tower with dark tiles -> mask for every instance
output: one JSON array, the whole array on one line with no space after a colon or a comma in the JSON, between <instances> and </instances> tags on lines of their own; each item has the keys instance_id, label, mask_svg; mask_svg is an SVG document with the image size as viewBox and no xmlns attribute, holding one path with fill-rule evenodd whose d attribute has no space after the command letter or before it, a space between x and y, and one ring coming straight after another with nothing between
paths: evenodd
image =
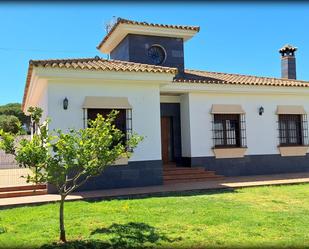
<instances>
[{"instance_id":1,"label":"tower with dark tiles","mask_svg":"<svg viewBox=\"0 0 309 249\"><path fill-rule=\"evenodd\" d=\"M144 22L139 22L118 18L116 22L111 27L108 33L98 47L97 47L101 52L109 54L111 59L147 64L178 68L178 74L184 73L184 43L195 35L199 31L199 27L195 26L171 25L156 24Z\"/></svg>"}]
</instances>

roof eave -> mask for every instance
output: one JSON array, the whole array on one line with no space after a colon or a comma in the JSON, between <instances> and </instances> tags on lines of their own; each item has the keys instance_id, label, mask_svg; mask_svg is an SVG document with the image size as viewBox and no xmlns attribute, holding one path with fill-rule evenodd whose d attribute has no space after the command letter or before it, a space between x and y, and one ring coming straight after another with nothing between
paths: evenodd
<instances>
[{"instance_id":1,"label":"roof eave","mask_svg":"<svg viewBox=\"0 0 309 249\"><path fill-rule=\"evenodd\" d=\"M29 93L29 90L33 74L34 68L46 69L48 70L52 69L57 70L70 70L93 71L103 71L116 72L139 73L146 73L163 74L175 76L178 72L177 68L166 68L162 67L152 68L146 68L145 70L139 69L140 70L120 69L122 70L108 69L103 70L101 69L89 69L85 68L85 69L78 68L78 69L74 68L58 67L51 64L56 63L65 63L61 60L40 60L34 61L30 60L26 79L22 104L22 111L26 113L25 107L27 102L27 98ZM90 59L76 59L78 61L87 61ZM143 64L131 63L134 64L141 65ZM71 59L72 60L65 60L67 61L71 61L75 59ZM94 58L95 60L99 60L98 58ZM113 61L114 63L117 61ZM36 72L37 74L37 69Z\"/></svg>"},{"instance_id":2,"label":"roof eave","mask_svg":"<svg viewBox=\"0 0 309 249\"><path fill-rule=\"evenodd\" d=\"M171 37L183 39L185 41L191 39L198 31L199 33L199 28L193 29L186 29L174 28L164 27L150 26L134 24L121 23L117 23L109 33L102 41L97 47L102 53L108 54L129 34L145 35L156 36Z\"/></svg>"},{"instance_id":3,"label":"roof eave","mask_svg":"<svg viewBox=\"0 0 309 249\"><path fill-rule=\"evenodd\" d=\"M25 84L23 98L21 108L24 113L26 112L25 107L28 94L30 83L33 71L33 65L31 61L29 61L29 65L26 79L26 83Z\"/></svg>"}]
</instances>

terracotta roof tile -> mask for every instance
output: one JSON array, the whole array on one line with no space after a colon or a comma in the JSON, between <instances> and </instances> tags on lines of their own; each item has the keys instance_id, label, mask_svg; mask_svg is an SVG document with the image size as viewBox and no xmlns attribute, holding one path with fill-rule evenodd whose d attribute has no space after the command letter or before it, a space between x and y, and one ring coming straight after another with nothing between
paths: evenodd
<instances>
[{"instance_id":1,"label":"terracotta roof tile","mask_svg":"<svg viewBox=\"0 0 309 249\"><path fill-rule=\"evenodd\" d=\"M28 65L35 67L54 68L77 69L91 70L106 71L127 71L142 72L165 73L169 73L173 74L177 73L177 68L158 66L154 65L137 63L117 60L109 60L101 58L97 56L98 57L90 58L68 59L62 59L40 60L31 60Z\"/></svg>"},{"instance_id":2,"label":"terracotta roof tile","mask_svg":"<svg viewBox=\"0 0 309 249\"><path fill-rule=\"evenodd\" d=\"M215 84L226 84L249 85L268 86L301 87L309 87L309 81L305 81L279 78L262 77L247 75L235 74L214 72L193 70L185 70L184 75L175 77L174 82L192 83Z\"/></svg>"},{"instance_id":3,"label":"terracotta roof tile","mask_svg":"<svg viewBox=\"0 0 309 249\"><path fill-rule=\"evenodd\" d=\"M96 48L100 49L102 45L110 36L120 24L128 24L145 26L154 27L165 28L169 28L186 30L190 30L199 32L200 28L199 26L195 26L179 25L173 25L159 24L144 22L135 21L121 18L118 18L117 21L112 27L108 33Z\"/></svg>"}]
</instances>

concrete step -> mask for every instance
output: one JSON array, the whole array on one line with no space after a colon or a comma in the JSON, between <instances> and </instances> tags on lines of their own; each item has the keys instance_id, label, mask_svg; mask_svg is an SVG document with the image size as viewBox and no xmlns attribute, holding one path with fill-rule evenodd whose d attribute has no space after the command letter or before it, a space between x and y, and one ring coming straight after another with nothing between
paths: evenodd
<instances>
[{"instance_id":1,"label":"concrete step","mask_svg":"<svg viewBox=\"0 0 309 249\"><path fill-rule=\"evenodd\" d=\"M0 192L0 198L4 198L19 197L25 196L42 195L47 194L47 189L38 189L36 190L22 190L16 191Z\"/></svg>"},{"instance_id":2,"label":"concrete step","mask_svg":"<svg viewBox=\"0 0 309 249\"><path fill-rule=\"evenodd\" d=\"M29 185L17 186L1 187L0 189L0 193L3 192L17 191L32 190L45 189L47 188L46 184L40 184L36 185Z\"/></svg>"},{"instance_id":3,"label":"concrete step","mask_svg":"<svg viewBox=\"0 0 309 249\"><path fill-rule=\"evenodd\" d=\"M170 170L185 169L200 169L204 170L204 167L200 167L194 166L195 167L187 166L189 167L183 166L179 166L173 165L175 166L169 166L163 165L163 170Z\"/></svg>"},{"instance_id":4,"label":"concrete step","mask_svg":"<svg viewBox=\"0 0 309 249\"><path fill-rule=\"evenodd\" d=\"M174 179L188 179L205 178L209 178L216 177L218 176L213 173L212 173L204 172L206 173L190 174L183 174L179 175L181 174L175 175L163 175L163 179L165 180Z\"/></svg>"},{"instance_id":5,"label":"concrete step","mask_svg":"<svg viewBox=\"0 0 309 249\"><path fill-rule=\"evenodd\" d=\"M216 175L215 171L204 170L206 169L202 167L177 167L172 165L164 168L163 169L163 180L164 184L169 184L180 183L187 182L185 183L191 182L204 181L215 180L224 179L224 177L220 175Z\"/></svg>"},{"instance_id":6,"label":"concrete step","mask_svg":"<svg viewBox=\"0 0 309 249\"><path fill-rule=\"evenodd\" d=\"M174 174L189 173L191 172L202 173L206 171L209 172L213 172L215 171L210 171L206 170L203 168L188 168L182 167L184 168L167 169L163 169L163 173L165 174L172 173Z\"/></svg>"},{"instance_id":7,"label":"concrete step","mask_svg":"<svg viewBox=\"0 0 309 249\"><path fill-rule=\"evenodd\" d=\"M191 183L198 182L202 182L216 180L220 180L225 178L222 176L215 176L213 177L204 178L188 179L178 179L168 180L164 180L164 184L168 185L172 184L181 183L186 183L193 182Z\"/></svg>"},{"instance_id":8,"label":"concrete step","mask_svg":"<svg viewBox=\"0 0 309 249\"><path fill-rule=\"evenodd\" d=\"M193 169L192 170L188 169L187 170L183 170L167 171L163 171L163 174L166 175L174 175L191 174L202 174L206 173L209 174L215 174L215 172L213 171L203 170L205 169L201 170L197 170Z\"/></svg>"}]
</instances>

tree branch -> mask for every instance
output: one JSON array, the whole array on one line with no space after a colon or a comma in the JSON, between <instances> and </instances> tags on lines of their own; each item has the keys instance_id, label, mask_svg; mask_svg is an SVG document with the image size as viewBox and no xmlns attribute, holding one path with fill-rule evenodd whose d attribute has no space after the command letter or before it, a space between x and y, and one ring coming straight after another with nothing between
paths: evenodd
<instances>
[{"instance_id":1,"label":"tree branch","mask_svg":"<svg viewBox=\"0 0 309 249\"><path fill-rule=\"evenodd\" d=\"M87 176L85 176L87 177L78 184L73 185L66 193L66 196L76 189L78 188L86 182L89 178L94 177L89 175Z\"/></svg>"}]
</instances>

